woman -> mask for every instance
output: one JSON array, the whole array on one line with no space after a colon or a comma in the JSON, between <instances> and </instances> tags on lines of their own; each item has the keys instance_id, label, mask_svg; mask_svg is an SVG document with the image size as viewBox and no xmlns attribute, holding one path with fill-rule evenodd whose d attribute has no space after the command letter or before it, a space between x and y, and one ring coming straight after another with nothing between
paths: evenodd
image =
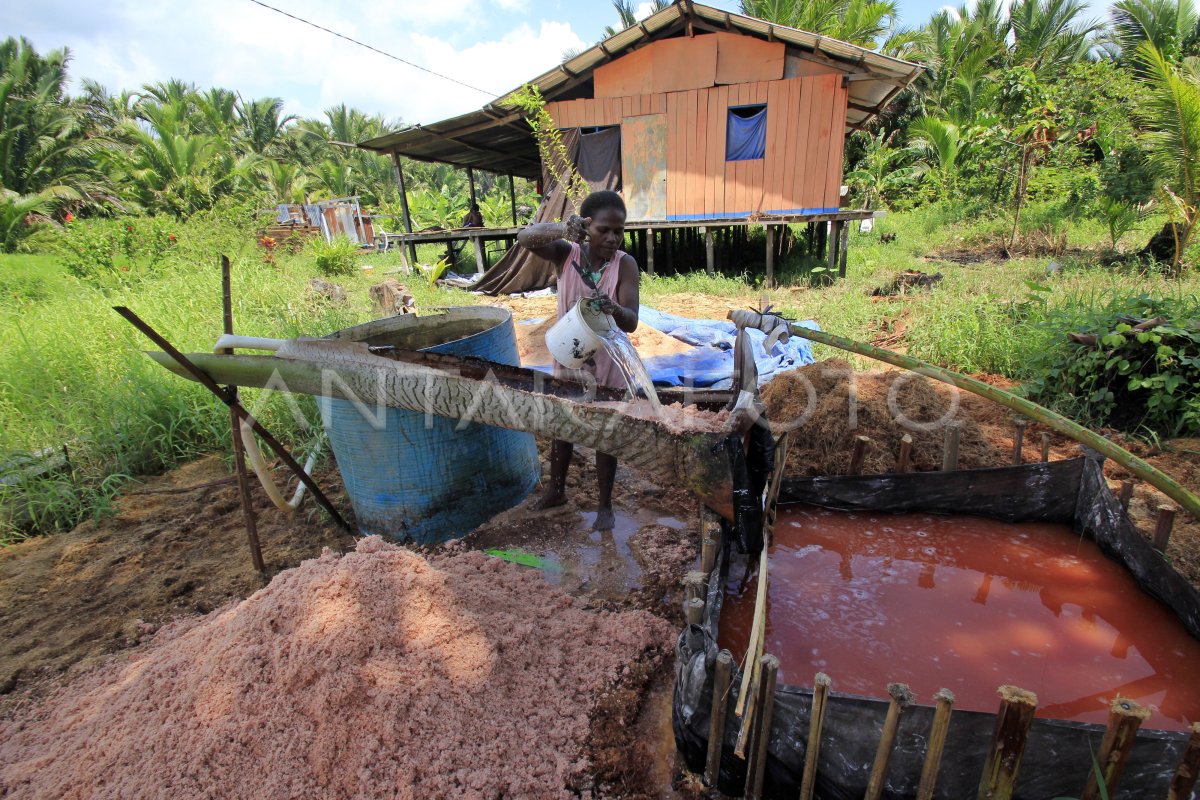
<instances>
[{"instance_id":1,"label":"woman","mask_svg":"<svg viewBox=\"0 0 1200 800\"><path fill-rule=\"evenodd\" d=\"M619 249L623 241L626 208L620 196L613 191L599 191L588 196L581 205L579 216L572 215L564 223L539 223L528 226L518 234L518 243L552 263L558 276L558 314L560 318L583 297L593 298L600 311L611 315L621 330L631 334L638 325L639 299L639 270L634 258ZM561 505L566 501L565 491L566 477L573 450L572 442L554 440L550 454L550 479L545 491L533 507L543 509ZM615 522L612 506L612 493L617 465L616 457L597 451L596 462L599 490L599 501L594 530L611 530ZM599 385L620 389L627 387L616 363L602 350L593 355L593 364L585 367L594 374ZM555 365L556 375L564 373L560 366Z\"/></svg>"}]
</instances>

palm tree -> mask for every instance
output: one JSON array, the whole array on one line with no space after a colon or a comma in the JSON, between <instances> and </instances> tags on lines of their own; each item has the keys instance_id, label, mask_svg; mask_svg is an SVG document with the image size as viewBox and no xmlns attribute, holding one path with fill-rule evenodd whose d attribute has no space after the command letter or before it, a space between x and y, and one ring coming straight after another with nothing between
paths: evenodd
<instances>
[{"instance_id":1,"label":"palm tree","mask_svg":"<svg viewBox=\"0 0 1200 800\"><path fill-rule=\"evenodd\" d=\"M914 155L929 168L935 171L941 197L947 197L953 190L958 174L962 159L967 150L968 144L959 126L950 121L926 116L913 121L908 129Z\"/></svg>"},{"instance_id":2,"label":"palm tree","mask_svg":"<svg viewBox=\"0 0 1200 800\"><path fill-rule=\"evenodd\" d=\"M604 30L604 38L609 38L634 25L638 22L633 4L628 0L613 0L613 5L618 15L620 27L616 28L607 25ZM657 12L671 5L672 0L653 0L651 13Z\"/></svg>"},{"instance_id":3,"label":"palm tree","mask_svg":"<svg viewBox=\"0 0 1200 800\"><path fill-rule=\"evenodd\" d=\"M889 194L917 176L918 168L902 164L911 155L908 151L891 147L890 143L896 132L889 134L879 131L873 136L860 131L855 135L866 139L864 153L854 169L846 175L846 183L862 192L863 209L869 209L874 201L878 200L885 205Z\"/></svg>"},{"instance_id":4,"label":"palm tree","mask_svg":"<svg viewBox=\"0 0 1200 800\"><path fill-rule=\"evenodd\" d=\"M263 160L258 165L255 171L260 179L260 183L273 202L282 203L296 203L303 202L309 179L303 166L294 162Z\"/></svg>"},{"instance_id":5,"label":"palm tree","mask_svg":"<svg viewBox=\"0 0 1200 800\"><path fill-rule=\"evenodd\" d=\"M1111 29L1108 39L1115 48L1114 55L1124 59L1126 54L1132 57L1140 43L1147 40L1159 51L1168 62L1178 64L1185 55L1194 54L1198 40L1200 20L1192 0L1118 0L1110 10Z\"/></svg>"},{"instance_id":6,"label":"palm tree","mask_svg":"<svg viewBox=\"0 0 1200 800\"><path fill-rule=\"evenodd\" d=\"M1010 8L1009 17L1013 43L1011 50L1012 63L1028 67L1040 78L1050 75L1059 75L1070 65L1085 59L1094 45L1094 36L1102 27L1098 21L1083 21L1080 16L1088 9L1085 0L1016 0Z\"/></svg>"},{"instance_id":7,"label":"palm tree","mask_svg":"<svg viewBox=\"0 0 1200 800\"><path fill-rule=\"evenodd\" d=\"M867 47L875 47L877 39L891 31L897 18L897 4L892 0L742 0L741 9L746 15Z\"/></svg>"},{"instance_id":8,"label":"palm tree","mask_svg":"<svg viewBox=\"0 0 1200 800\"><path fill-rule=\"evenodd\" d=\"M1161 181L1161 192L1173 218L1177 212L1182 221L1174 226L1176 241L1172 268L1177 274L1181 268L1181 261L1195 225L1200 216L1200 82L1192 72L1176 69L1150 41L1144 41L1137 47L1137 60L1144 71L1147 94L1138 115L1148 130L1143 137L1149 147L1149 158Z\"/></svg>"},{"instance_id":9,"label":"palm tree","mask_svg":"<svg viewBox=\"0 0 1200 800\"><path fill-rule=\"evenodd\" d=\"M261 98L247 102L238 96L235 107L238 123L238 141L245 151L266 155L275 151L285 135L287 126L299 118L295 114L282 115L283 101L278 98Z\"/></svg>"}]
</instances>

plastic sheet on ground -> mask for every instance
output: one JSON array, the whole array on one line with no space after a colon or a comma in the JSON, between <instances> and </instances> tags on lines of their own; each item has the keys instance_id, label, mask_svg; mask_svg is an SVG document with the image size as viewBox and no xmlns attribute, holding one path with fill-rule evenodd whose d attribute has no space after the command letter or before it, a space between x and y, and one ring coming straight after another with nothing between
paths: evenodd
<instances>
[{"instance_id":1,"label":"plastic sheet on ground","mask_svg":"<svg viewBox=\"0 0 1200 800\"><path fill-rule=\"evenodd\" d=\"M731 386L733 367L733 346L737 331L733 323L726 320L702 320L692 319L642 306L639 312L639 322L693 346L691 350L683 353L657 356L645 359L644 365L657 386L691 386L701 388L725 389ZM760 331L752 329L747 331L752 341L759 382L762 386L778 373L804 366L814 362L811 346L807 340L793 336L786 342L777 342L768 355L762 348L767 336ZM524 365L545 372L552 371L552 365ZM800 325L814 329L820 329L814 321L802 321Z\"/></svg>"}]
</instances>

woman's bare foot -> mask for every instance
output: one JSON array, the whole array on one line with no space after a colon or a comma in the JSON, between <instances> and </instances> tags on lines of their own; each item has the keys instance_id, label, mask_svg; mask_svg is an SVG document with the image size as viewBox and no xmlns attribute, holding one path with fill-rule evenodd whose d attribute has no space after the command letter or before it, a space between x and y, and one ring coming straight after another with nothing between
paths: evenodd
<instances>
[{"instance_id":1,"label":"woman's bare foot","mask_svg":"<svg viewBox=\"0 0 1200 800\"><path fill-rule=\"evenodd\" d=\"M540 511L564 505L566 502L566 498L565 494L559 491L551 490L547 490L529 506L531 511Z\"/></svg>"},{"instance_id":2,"label":"woman's bare foot","mask_svg":"<svg viewBox=\"0 0 1200 800\"><path fill-rule=\"evenodd\" d=\"M595 520L592 526L592 531L612 531L615 525L615 516L611 507L599 507L597 511Z\"/></svg>"}]
</instances>

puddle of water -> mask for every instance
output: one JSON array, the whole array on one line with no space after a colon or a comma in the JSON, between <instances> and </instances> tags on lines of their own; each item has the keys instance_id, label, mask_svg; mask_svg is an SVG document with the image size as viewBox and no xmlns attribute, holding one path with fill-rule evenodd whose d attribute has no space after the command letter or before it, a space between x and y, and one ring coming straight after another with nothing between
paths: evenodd
<instances>
[{"instance_id":1,"label":"puddle of water","mask_svg":"<svg viewBox=\"0 0 1200 800\"><path fill-rule=\"evenodd\" d=\"M880 697L887 682L907 682L924 704L942 686L956 693L956 708L993 713L997 706L996 687L1007 682L1037 693L1039 717L1106 723L1108 702L1119 693L1155 710L1146 727L1181 731L1200 716L1200 685L1196 680L1200 646L1166 608L1140 590L1125 569L1067 526L1042 523L1008 524L974 517L936 518L925 515L869 517L801 507L781 512L771 552L766 650L781 657L780 681L807 684L818 670L830 674L838 691ZM736 654L744 652L753 613L755 580L739 592L742 570L734 569L721 617L720 643Z\"/></svg>"}]
</instances>

